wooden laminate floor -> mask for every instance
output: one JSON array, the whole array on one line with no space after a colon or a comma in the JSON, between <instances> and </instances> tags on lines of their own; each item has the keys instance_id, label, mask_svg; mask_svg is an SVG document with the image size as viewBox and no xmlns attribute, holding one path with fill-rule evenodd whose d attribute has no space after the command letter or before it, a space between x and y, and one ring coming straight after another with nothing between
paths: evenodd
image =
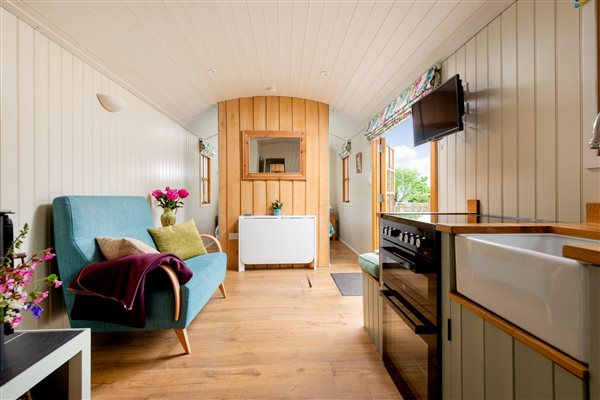
<instances>
[{"instance_id":1,"label":"wooden laminate floor","mask_svg":"<svg viewBox=\"0 0 600 400\"><path fill-rule=\"evenodd\" d=\"M357 272L356 255L338 241L331 242L331 268L319 268L317 272L307 269L258 270L242 272L228 271L226 282L228 298L222 300L217 292L188 329L193 354L183 355L181 347L173 331L146 332L142 333L96 334L92 335L92 394L94 399L154 398L159 399L394 399L401 398L362 325L362 297L341 297L329 273L334 272Z\"/></svg>"}]
</instances>

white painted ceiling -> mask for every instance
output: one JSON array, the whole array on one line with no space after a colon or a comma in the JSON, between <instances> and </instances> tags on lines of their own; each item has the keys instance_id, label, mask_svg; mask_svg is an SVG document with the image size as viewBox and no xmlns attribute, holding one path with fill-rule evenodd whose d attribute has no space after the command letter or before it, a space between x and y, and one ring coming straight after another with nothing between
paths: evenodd
<instances>
[{"instance_id":1,"label":"white painted ceiling","mask_svg":"<svg viewBox=\"0 0 600 400\"><path fill-rule=\"evenodd\" d=\"M316 100L330 104L331 111L353 121L352 125L361 127L404 88L430 65L443 60L508 6L512 0L455 0L357 1L172 1L40 1L26 0L22 2L9 1L7 7L21 16L25 15L43 30L52 31L94 63L111 72L111 76L188 128L193 130L193 121L218 101L245 96L266 95L292 96ZM349 137L357 132L335 132L337 136ZM275 91L266 91L267 86L277 86ZM207 73L212 67L218 72L213 75ZM322 76L322 70L330 73L329 77Z\"/></svg>"}]
</instances>

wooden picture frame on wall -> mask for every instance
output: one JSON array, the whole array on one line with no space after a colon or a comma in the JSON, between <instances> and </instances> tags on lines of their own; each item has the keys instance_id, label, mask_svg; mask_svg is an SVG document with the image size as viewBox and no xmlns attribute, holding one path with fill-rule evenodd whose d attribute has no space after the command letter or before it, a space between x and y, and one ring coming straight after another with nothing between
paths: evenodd
<instances>
[{"instance_id":1,"label":"wooden picture frame on wall","mask_svg":"<svg viewBox=\"0 0 600 400\"><path fill-rule=\"evenodd\" d=\"M305 133L300 131L265 131L243 130L242 135L242 180L306 180L306 146ZM250 172L250 138L298 138L300 142L299 157L299 172Z\"/></svg>"},{"instance_id":2,"label":"wooden picture frame on wall","mask_svg":"<svg viewBox=\"0 0 600 400\"><path fill-rule=\"evenodd\" d=\"M356 172L357 174L361 174L362 172L362 152L360 152L356 154Z\"/></svg>"}]
</instances>

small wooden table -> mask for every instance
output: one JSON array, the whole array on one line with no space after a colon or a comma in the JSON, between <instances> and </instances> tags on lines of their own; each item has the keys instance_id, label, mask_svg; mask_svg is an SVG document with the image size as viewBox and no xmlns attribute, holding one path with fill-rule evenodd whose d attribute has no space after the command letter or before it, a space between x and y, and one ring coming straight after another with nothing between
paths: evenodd
<instances>
[{"instance_id":1,"label":"small wooden table","mask_svg":"<svg viewBox=\"0 0 600 400\"><path fill-rule=\"evenodd\" d=\"M68 362L68 399L91 399L91 384L90 351L91 335L89 329L65 329L63 330L40 330L18 331L6 338L4 349L4 367L0 375L0 399L10 399L17 398L25 393L61 366Z\"/></svg>"}]
</instances>

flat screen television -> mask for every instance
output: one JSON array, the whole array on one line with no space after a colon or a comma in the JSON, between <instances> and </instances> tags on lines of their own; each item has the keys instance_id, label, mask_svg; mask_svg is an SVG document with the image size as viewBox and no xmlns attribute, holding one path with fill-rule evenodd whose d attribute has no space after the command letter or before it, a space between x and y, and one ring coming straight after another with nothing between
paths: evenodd
<instances>
[{"instance_id":1,"label":"flat screen television","mask_svg":"<svg viewBox=\"0 0 600 400\"><path fill-rule=\"evenodd\" d=\"M414 147L430 141L437 140L449 134L463 130L464 100L462 83L459 75L455 75L447 81L412 105L412 111L414 142Z\"/></svg>"}]
</instances>

